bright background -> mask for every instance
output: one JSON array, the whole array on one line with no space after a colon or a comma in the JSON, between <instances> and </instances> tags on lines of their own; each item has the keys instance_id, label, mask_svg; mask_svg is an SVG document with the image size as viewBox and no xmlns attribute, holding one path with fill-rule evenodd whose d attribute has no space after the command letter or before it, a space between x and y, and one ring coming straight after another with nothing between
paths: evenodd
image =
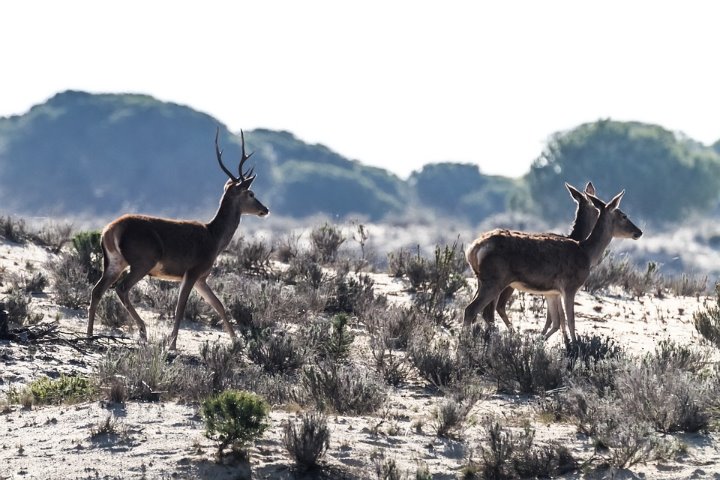
<instances>
[{"instance_id":1,"label":"bright background","mask_svg":"<svg viewBox=\"0 0 720 480\"><path fill-rule=\"evenodd\" d=\"M65 89L118 93L144 93L209 113L235 130L261 127L288 130L307 142L323 144L350 158L386 168L404 177L428 162L453 161L477 163L483 172L515 176L525 173L550 134L601 118L657 123L707 144L720 140L720 48L720 3L709 1L467 1L203 1L24 1L0 3L0 116L19 114Z\"/></svg>"}]
</instances>

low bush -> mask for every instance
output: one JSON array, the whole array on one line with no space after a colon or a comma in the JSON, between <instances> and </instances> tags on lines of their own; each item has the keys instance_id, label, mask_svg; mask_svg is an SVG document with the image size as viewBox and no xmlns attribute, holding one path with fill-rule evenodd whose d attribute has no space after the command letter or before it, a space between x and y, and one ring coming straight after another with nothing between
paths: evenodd
<instances>
[{"instance_id":1,"label":"low bush","mask_svg":"<svg viewBox=\"0 0 720 480\"><path fill-rule=\"evenodd\" d=\"M553 478L576 471L579 467L578 463L569 450L561 444L552 442L544 445L535 445L534 436L535 432L531 429L527 428L520 432L514 432L502 426L492 419L487 419L485 426L486 438L487 442L481 445L481 457L477 469L483 479L542 478Z\"/></svg>"},{"instance_id":2,"label":"low bush","mask_svg":"<svg viewBox=\"0 0 720 480\"><path fill-rule=\"evenodd\" d=\"M206 436L219 442L218 451L220 457L226 447L230 446L232 451L238 453L242 451L249 443L262 435L268 427L269 405L260 397L250 392L233 390L227 390L207 399L202 403L200 411L205 423Z\"/></svg>"},{"instance_id":3,"label":"low bush","mask_svg":"<svg viewBox=\"0 0 720 480\"><path fill-rule=\"evenodd\" d=\"M322 412L311 412L302 415L299 424L290 421L285 425L283 442L287 451L301 471L307 471L317 469L320 465L320 460L326 452L329 447L330 439L330 431L327 425L327 418Z\"/></svg>"},{"instance_id":4,"label":"low bush","mask_svg":"<svg viewBox=\"0 0 720 480\"><path fill-rule=\"evenodd\" d=\"M516 392L523 394L539 393L559 387L562 383L564 366L557 351L547 351L544 342L535 336L508 331L495 336L490 343L488 355L488 372L497 382L499 391L511 393Z\"/></svg>"},{"instance_id":5,"label":"low bush","mask_svg":"<svg viewBox=\"0 0 720 480\"><path fill-rule=\"evenodd\" d=\"M374 412L382 405L386 397L385 389L377 378L368 372L360 370L354 366L341 365L331 362L320 362L319 364L304 368L301 378L301 383L308 396L319 410L329 409L341 414L365 414Z\"/></svg>"},{"instance_id":6,"label":"low bush","mask_svg":"<svg viewBox=\"0 0 720 480\"><path fill-rule=\"evenodd\" d=\"M75 403L89 399L95 395L96 390L94 385L89 378L74 376L68 376L62 375L56 379L44 377L34 381L26 387L26 394L32 395L32 403L38 405L43 405L69 403Z\"/></svg>"},{"instance_id":7,"label":"low bush","mask_svg":"<svg viewBox=\"0 0 720 480\"><path fill-rule=\"evenodd\" d=\"M103 296L98 304L97 311L97 318L105 325L112 328L120 328L124 326L132 324L132 320L129 314L115 294L107 294Z\"/></svg>"},{"instance_id":8,"label":"low bush","mask_svg":"<svg viewBox=\"0 0 720 480\"><path fill-rule=\"evenodd\" d=\"M408 349L408 358L412 364L417 368L421 376L437 387L443 387L448 386L458 381L464 376L465 372L461 369L454 351L451 346L448 340L431 341L427 339L423 339L417 338Z\"/></svg>"},{"instance_id":9,"label":"low bush","mask_svg":"<svg viewBox=\"0 0 720 480\"><path fill-rule=\"evenodd\" d=\"M699 310L693 314L693 319L696 330L707 340L716 347L720 349L720 282L715 285L715 304L706 306L704 309Z\"/></svg>"},{"instance_id":10,"label":"low bush","mask_svg":"<svg viewBox=\"0 0 720 480\"><path fill-rule=\"evenodd\" d=\"M120 348L108 350L98 363L95 373L99 385L108 389L119 388L115 383L121 380L128 399L148 401L157 401L160 394L177 398L196 399L204 396L213 389L205 371L196 366L183 364L183 362L168 353L165 342L149 342L134 349Z\"/></svg>"},{"instance_id":11,"label":"low bush","mask_svg":"<svg viewBox=\"0 0 720 480\"><path fill-rule=\"evenodd\" d=\"M273 253L273 248L269 246L262 240L254 240L248 241L244 239L240 239L231 243L227 250L230 255L231 260L230 269L237 270L248 273L266 276L270 274L270 259Z\"/></svg>"},{"instance_id":12,"label":"low bush","mask_svg":"<svg viewBox=\"0 0 720 480\"><path fill-rule=\"evenodd\" d=\"M87 279L88 283L93 284L99 280L102 274L103 263L103 254L101 244L101 237L99 231L78 232L71 240L73 248L72 254L77 257L87 274Z\"/></svg>"},{"instance_id":13,"label":"low bush","mask_svg":"<svg viewBox=\"0 0 720 480\"><path fill-rule=\"evenodd\" d=\"M335 262L340 247L346 240L339 228L328 223L326 223L321 226L317 227L311 231L310 236L312 250L323 264Z\"/></svg>"},{"instance_id":14,"label":"low bush","mask_svg":"<svg viewBox=\"0 0 720 480\"><path fill-rule=\"evenodd\" d=\"M54 299L59 305L74 309L78 309L87 305L89 301L91 289L91 285L88 281L88 272L79 258L75 255L65 252L60 254L57 258L48 260L47 269L54 287Z\"/></svg>"},{"instance_id":15,"label":"low bush","mask_svg":"<svg viewBox=\"0 0 720 480\"><path fill-rule=\"evenodd\" d=\"M289 334L282 330L273 331L267 329L253 333L252 337L248 339L248 358L261 367L268 373L273 374L293 372L302 367L307 359L308 351L307 347L294 336Z\"/></svg>"}]
</instances>

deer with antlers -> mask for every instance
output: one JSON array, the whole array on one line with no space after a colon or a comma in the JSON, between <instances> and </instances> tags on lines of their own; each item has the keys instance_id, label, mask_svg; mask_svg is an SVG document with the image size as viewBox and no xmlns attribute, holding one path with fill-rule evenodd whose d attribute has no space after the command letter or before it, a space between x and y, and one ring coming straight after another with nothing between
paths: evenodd
<instances>
[{"instance_id":1,"label":"deer with antlers","mask_svg":"<svg viewBox=\"0 0 720 480\"><path fill-rule=\"evenodd\" d=\"M598 263L612 238L641 238L642 232L619 208L624 190L606 204L593 195L586 195L599 211L599 216L589 236L581 241L550 234L531 234L506 230L494 230L482 235L472 243L466 252L466 257L478 281L478 289L473 299L465 310L464 323L467 327L473 322L478 313L494 302L505 288L509 286L526 292L558 296L562 298L567 316L567 324L572 341L576 342L575 329L574 304L575 295L590 274L590 267Z\"/></svg>"},{"instance_id":2,"label":"deer with antlers","mask_svg":"<svg viewBox=\"0 0 720 480\"><path fill-rule=\"evenodd\" d=\"M219 315L228 334L235 339L235 334L224 307L207 284L207 278L217 257L228 245L239 225L241 214L248 214L263 217L269 214L269 210L256 198L250 187L255 177L252 170L243 173L243 166L251 155L246 154L244 135L241 131L242 154L239 164L237 178L222 162L222 151L218 145L219 127L215 137L215 148L217 160L221 169L228 176L216 215L207 223L171 219L139 215L124 215L108 224L102 231L101 242L103 253L103 275L92 290L87 335L92 337L94 320L98 303L110 286L117 282L116 291L122 303L137 325L141 339L146 340L147 336L145 324L131 303L129 297L130 289L146 275L162 279L180 282L180 286L169 348L175 351L178 332L190 291L194 288L201 296ZM128 274L120 278L129 266Z\"/></svg>"}]
</instances>

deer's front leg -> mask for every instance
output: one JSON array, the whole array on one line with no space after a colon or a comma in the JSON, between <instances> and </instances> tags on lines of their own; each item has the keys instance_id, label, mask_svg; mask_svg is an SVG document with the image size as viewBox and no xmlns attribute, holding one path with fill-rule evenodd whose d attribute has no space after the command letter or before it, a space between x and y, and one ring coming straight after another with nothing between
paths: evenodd
<instances>
[{"instance_id":1,"label":"deer's front leg","mask_svg":"<svg viewBox=\"0 0 720 480\"><path fill-rule=\"evenodd\" d=\"M189 295L198 277L198 275L188 270L184 275L180 285L179 293L176 308L173 329L170 338L169 350L176 350L176 343L181 321L183 319L186 306Z\"/></svg>"}]
</instances>

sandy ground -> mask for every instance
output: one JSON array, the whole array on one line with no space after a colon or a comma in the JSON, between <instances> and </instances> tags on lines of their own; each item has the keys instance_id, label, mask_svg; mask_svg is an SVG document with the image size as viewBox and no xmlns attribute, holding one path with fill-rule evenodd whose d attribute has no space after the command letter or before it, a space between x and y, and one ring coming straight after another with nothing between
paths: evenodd
<instances>
[{"instance_id":1,"label":"sandy ground","mask_svg":"<svg viewBox=\"0 0 720 480\"><path fill-rule=\"evenodd\" d=\"M297 414L279 405L272 409L270 430L251 449L249 463L216 461L214 443L203 435L203 425L196 406L171 402L149 403L130 402L121 407L94 402L71 405L37 407L29 410L13 405L0 412L0 479L183 478L232 479L243 478L295 479L292 463L282 445L283 424ZM435 479L455 479L471 457L477 458L477 446L482 436L478 420L488 415L502 418L509 426L531 421L539 441L560 440L579 458L589 458L594 447L569 424L541 422L535 408L538 399L492 393L492 388L475 406L458 440L438 438L432 430L433 411L442 399L418 381L390 389L387 404L373 416L330 416L331 444L325 461L331 467L326 478L377 478L374 465L393 458L407 478L414 478L417 467L426 466ZM653 350L658 341L669 338L679 343L700 343L692 323L692 315L707 298L631 298L619 294L597 297L582 293L577 297L577 328L579 333L611 335L628 350L639 353ZM60 373L89 374L98 356L80 354L69 346L48 345L37 348L5 341L0 343L0 394L46 375L54 377ZM720 439L717 433L705 435L680 435L675 437L688 446L687 454L675 460L641 464L615 474L615 478L675 479L686 478L720 478ZM12 272L41 268L48 255L43 249L33 246L22 247L0 242L0 267ZM87 323L84 312L59 310L46 295L33 298L33 308L52 320L59 315L61 330L82 333ZM178 340L179 350L195 354L203 341L228 341L220 329L184 325ZM374 274L376 289L398 303L409 301L403 282L381 274ZM544 320L518 311L523 302L515 300L510 316L520 330L539 331ZM95 435L91 433L111 416L116 425L115 434ZM166 322L149 322L149 335L167 333L169 327ZM577 473L567 478L595 478L601 474ZM560 334L549 341L560 342Z\"/></svg>"}]
</instances>

